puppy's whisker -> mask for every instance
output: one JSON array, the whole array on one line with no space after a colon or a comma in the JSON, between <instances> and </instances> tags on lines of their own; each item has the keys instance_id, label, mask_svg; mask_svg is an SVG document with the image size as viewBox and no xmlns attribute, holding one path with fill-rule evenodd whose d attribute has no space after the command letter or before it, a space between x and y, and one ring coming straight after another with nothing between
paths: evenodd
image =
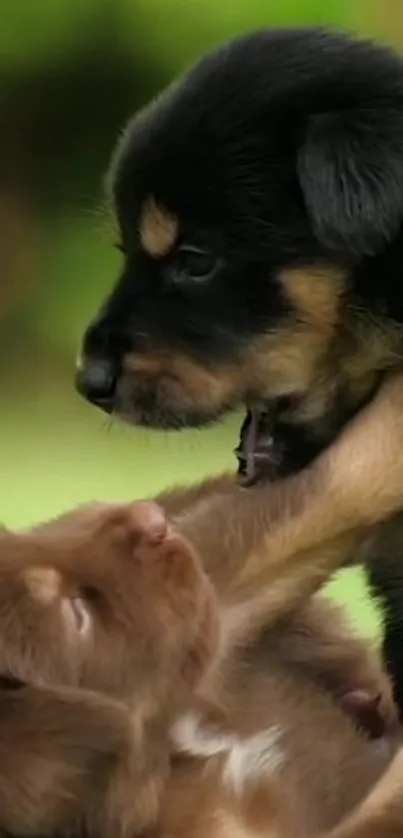
<instances>
[{"instance_id":1,"label":"puppy's whisker","mask_svg":"<svg viewBox=\"0 0 403 838\"><path fill-rule=\"evenodd\" d=\"M103 430L108 434L110 433L115 425L115 418L112 414L104 420L103 425Z\"/></svg>"}]
</instances>

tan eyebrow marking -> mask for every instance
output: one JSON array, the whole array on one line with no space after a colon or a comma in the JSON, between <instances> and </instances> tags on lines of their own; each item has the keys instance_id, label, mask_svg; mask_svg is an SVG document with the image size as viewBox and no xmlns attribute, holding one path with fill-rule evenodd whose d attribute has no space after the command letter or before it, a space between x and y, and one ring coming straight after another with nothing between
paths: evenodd
<instances>
[{"instance_id":1,"label":"tan eyebrow marking","mask_svg":"<svg viewBox=\"0 0 403 838\"><path fill-rule=\"evenodd\" d=\"M333 330L338 322L340 310L340 304L346 281L346 277L341 270L337 270L331 267L312 266L312 268L292 268L283 270L279 278L287 297L294 305L301 316L309 322L326 330Z\"/></svg>"},{"instance_id":2,"label":"tan eyebrow marking","mask_svg":"<svg viewBox=\"0 0 403 838\"><path fill-rule=\"evenodd\" d=\"M170 213L157 203L153 197L149 197L143 204L139 226L140 240L145 251L154 258L160 258L168 254L173 247L177 239L179 232L179 222L175 215Z\"/></svg>"}]
</instances>

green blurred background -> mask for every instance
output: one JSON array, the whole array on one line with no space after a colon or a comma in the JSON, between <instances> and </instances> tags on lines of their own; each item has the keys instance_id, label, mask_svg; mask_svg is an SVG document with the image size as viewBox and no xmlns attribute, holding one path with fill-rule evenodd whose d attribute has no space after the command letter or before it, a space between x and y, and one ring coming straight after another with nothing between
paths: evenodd
<instances>
[{"instance_id":1,"label":"green blurred background","mask_svg":"<svg viewBox=\"0 0 403 838\"><path fill-rule=\"evenodd\" d=\"M88 499L126 499L152 493L174 481L195 479L233 464L231 452L238 432L236 419L210 432L175 435L152 434L105 422L102 415L79 400L72 386L76 349L82 329L114 279L119 259L98 208L102 200L102 180L116 135L130 114L208 47L235 34L265 25L307 23L333 24L376 35L396 44L403 43L403 6L401 0L199 0L16 0L3 6L0 33L0 402L0 518L8 525L24 526ZM374 623L356 576L347 574L335 588L352 603L361 624L373 629Z\"/></svg>"}]
</instances>

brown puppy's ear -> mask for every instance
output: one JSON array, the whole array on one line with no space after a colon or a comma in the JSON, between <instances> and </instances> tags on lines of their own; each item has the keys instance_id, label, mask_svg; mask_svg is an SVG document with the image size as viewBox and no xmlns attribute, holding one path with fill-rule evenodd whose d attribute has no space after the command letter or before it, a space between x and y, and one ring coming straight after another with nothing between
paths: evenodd
<instances>
[{"instance_id":1,"label":"brown puppy's ear","mask_svg":"<svg viewBox=\"0 0 403 838\"><path fill-rule=\"evenodd\" d=\"M76 834L78 824L91 823L92 815L103 807L111 776L127 758L126 753L131 744L132 732L132 719L125 707L102 696L83 690L41 688L23 684L5 676L0 694L0 834L4 831L20 838L43 838L55 834ZM115 838L124 834L124 824L116 823Z\"/></svg>"},{"instance_id":2,"label":"brown puppy's ear","mask_svg":"<svg viewBox=\"0 0 403 838\"><path fill-rule=\"evenodd\" d=\"M297 170L307 209L318 239L327 247L352 256L370 255L376 253L397 230L403 214L403 97L401 110L381 99L377 103L375 94L373 103L365 103L344 111L331 111L313 115L309 120L304 142L298 156Z\"/></svg>"},{"instance_id":3,"label":"brown puppy's ear","mask_svg":"<svg viewBox=\"0 0 403 838\"><path fill-rule=\"evenodd\" d=\"M0 675L0 702L1 700L1 695L2 691L17 691L26 687L27 683L13 676L9 675Z\"/></svg>"}]
</instances>

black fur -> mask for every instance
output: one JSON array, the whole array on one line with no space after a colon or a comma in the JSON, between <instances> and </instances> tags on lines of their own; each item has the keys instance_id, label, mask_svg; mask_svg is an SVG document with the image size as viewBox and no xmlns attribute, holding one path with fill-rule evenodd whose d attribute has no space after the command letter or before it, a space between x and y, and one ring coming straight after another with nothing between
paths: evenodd
<instances>
[{"instance_id":1,"label":"black fur","mask_svg":"<svg viewBox=\"0 0 403 838\"><path fill-rule=\"evenodd\" d=\"M125 256L120 277L111 296L85 340L85 355L113 361L114 384L119 376L122 353L130 349L141 353L149 346L169 346L215 367L235 360L250 340L276 326L288 308L275 277L284 266L324 263L344 267L350 273L350 283L361 305L403 320L403 294L399 277L403 246L403 63L391 50L319 30L269 30L247 36L207 56L130 123L118 145L112 165L110 180ZM211 281L196 281L183 267L176 252L156 262L139 246L138 225L142 203L150 194L181 220L181 242L204 248L216 263ZM148 424L189 424L186 415L175 421L152 408L135 418ZM200 417L200 423L217 419L220 410Z\"/></svg>"},{"instance_id":2,"label":"black fur","mask_svg":"<svg viewBox=\"0 0 403 838\"><path fill-rule=\"evenodd\" d=\"M283 268L323 264L343 270L348 277L346 295L353 304L372 317L387 317L397 325L403 324L403 61L394 52L373 43L315 29L258 31L209 54L130 123L120 141L112 163L110 184L121 232L124 256L121 274L110 297L85 335L83 364L76 384L88 399L137 423L176 427L209 423L241 402L261 397L253 388L235 392L210 408L170 395L169 383L154 380L125 389L122 368L125 353L145 354L166 349L179 353L213 372L238 364L250 343L274 328L290 313L290 306L276 278ZM279 450L286 451L281 473L301 467L331 439L358 405L351 405L341 380L320 424L285 419L277 399ZM403 581L394 574L372 570L372 586L388 600L387 655L403 708ZM153 258L140 246L139 225L143 202L150 196L180 220L180 235L175 247L160 259ZM340 344L332 347L333 380L338 381L337 357L349 349ZM296 406L306 393L286 391ZM200 248L202 262L190 254L183 246Z\"/></svg>"},{"instance_id":3,"label":"black fur","mask_svg":"<svg viewBox=\"0 0 403 838\"><path fill-rule=\"evenodd\" d=\"M379 600L384 620L383 658L393 681L394 695L400 712L400 716L403 722L403 551L397 554L394 550L392 555L377 555L372 558L369 570L369 576L370 588L375 598Z\"/></svg>"}]
</instances>

